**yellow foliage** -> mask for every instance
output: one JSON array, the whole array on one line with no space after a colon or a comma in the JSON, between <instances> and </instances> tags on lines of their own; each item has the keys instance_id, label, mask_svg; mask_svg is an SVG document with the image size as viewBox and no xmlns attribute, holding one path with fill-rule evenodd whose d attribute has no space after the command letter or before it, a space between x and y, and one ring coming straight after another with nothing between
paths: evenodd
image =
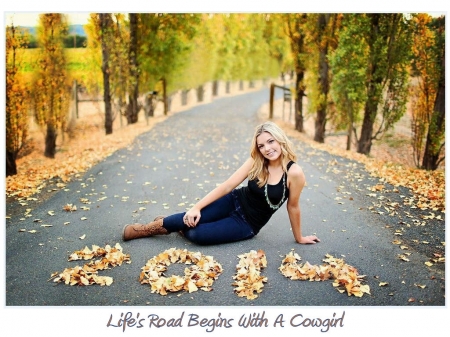
<instances>
[{"instance_id":1,"label":"yellow foliage","mask_svg":"<svg viewBox=\"0 0 450 337\"><path fill-rule=\"evenodd\" d=\"M78 266L71 268L66 268L63 272L59 273L57 272L52 274L50 279L57 283L63 282L67 285L76 285L85 286L94 284L110 286L114 280L110 277L97 275L98 271L122 265L123 262L130 263L131 261L129 255L122 252L122 248L118 242L114 247L107 245L103 248L95 245L92 246L92 250L86 247L84 249L73 252L69 257L69 261L80 260L89 260L97 257L101 257L101 259L86 264L82 267Z\"/></svg>"},{"instance_id":2,"label":"yellow foliage","mask_svg":"<svg viewBox=\"0 0 450 337\"><path fill-rule=\"evenodd\" d=\"M212 256L206 256L198 252L192 252L185 249L183 250L174 248L170 248L147 261L146 265L142 267L139 279L141 284L149 284L151 288L151 293L158 293L164 296L169 292L177 292L183 290L188 291L189 293L197 291L199 288L204 291L210 291L212 285L222 272L222 268L220 264L214 260ZM173 275L169 277L161 276L172 263L182 263L190 265L185 271L184 277Z\"/></svg>"},{"instance_id":3,"label":"yellow foliage","mask_svg":"<svg viewBox=\"0 0 450 337\"><path fill-rule=\"evenodd\" d=\"M29 92L23 73L19 69L20 61L27 42L27 36L23 32L17 31L17 27L7 27L6 34L6 106L5 110L6 118L6 150L16 155L21 148L27 136L28 126Z\"/></svg>"},{"instance_id":4,"label":"yellow foliage","mask_svg":"<svg viewBox=\"0 0 450 337\"><path fill-rule=\"evenodd\" d=\"M234 292L240 297L245 297L250 300L256 299L259 293L261 293L265 283L267 282L267 278L260 275L261 270L267 266L267 259L264 251L260 250L256 251L252 249L250 252L237 256L240 258L239 262L236 266L237 271L233 278L236 281L231 285L235 286Z\"/></svg>"},{"instance_id":5,"label":"yellow foliage","mask_svg":"<svg viewBox=\"0 0 450 337\"><path fill-rule=\"evenodd\" d=\"M365 277L359 274L356 268L345 263L343 259L339 259L327 254L324 260L325 264L319 266L317 265L312 265L306 261L303 265L298 263L301 259L293 250L285 256L279 269L284 276L292 280L298 280L321 281L333 279L333 286L341 293L347 292L348 296L353 295L357 297L361 297L365 294L370 294L370 286L361 284L361 279Z\"/></svg>"}]
</instances>

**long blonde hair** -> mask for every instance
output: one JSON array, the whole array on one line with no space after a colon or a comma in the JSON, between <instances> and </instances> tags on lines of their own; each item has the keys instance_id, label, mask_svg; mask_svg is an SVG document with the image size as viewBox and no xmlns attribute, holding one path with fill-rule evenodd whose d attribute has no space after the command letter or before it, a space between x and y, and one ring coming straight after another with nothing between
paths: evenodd
<instances>
[{"instance_id":1,"label":"long blonde hair","mask_svg":"<svg viewBox=\"0 0 450 337\"><path fill-rule=\"evenodd\" d=\"M285 173L287 170L287 164L291 161L296 161L297 157L293 150L293 145L284 132L280 127L271 121L268 121L257 126L253 137L250 152L251 157L255 160L248 176L249 180L257 179L259 188L260 187L264 186L267 182L269 176L268 165L268 161L262 154L258 148L257 141L257 137L264 132L268 133L281 145L282 167Z\"/></svg>"}]
</instances>

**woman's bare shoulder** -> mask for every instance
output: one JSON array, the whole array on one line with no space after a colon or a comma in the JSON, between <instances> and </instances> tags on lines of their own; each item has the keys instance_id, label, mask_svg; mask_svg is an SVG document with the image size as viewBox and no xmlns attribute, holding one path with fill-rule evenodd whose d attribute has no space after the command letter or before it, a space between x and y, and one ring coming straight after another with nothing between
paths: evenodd
<instances>
[{"instance_id":1,"label":"woman's bare shoulder","mask_svg":"<svg viewBox=\"0 0 450 337\"><path fill-rule=\"evenodd\" d=\"M288 175L293 176L303 176L304 174L303 170L299 164L295 163L293 163L290 167L288 171Z\"/></svg>"},{"instance_id":2,"label":"woman's bare shoulder","mask_svg":"<svg viewBox=\"0 0 450 337\"><path fill-rule=\"evenodd\" d=\"M305 182L305 176L302 168L297 163L293 163L295 164L292 164L288 171L288 174L287 174L289 181L293 182L297 182L302 184L302 186Z\"/></svg>"}]
</instances>

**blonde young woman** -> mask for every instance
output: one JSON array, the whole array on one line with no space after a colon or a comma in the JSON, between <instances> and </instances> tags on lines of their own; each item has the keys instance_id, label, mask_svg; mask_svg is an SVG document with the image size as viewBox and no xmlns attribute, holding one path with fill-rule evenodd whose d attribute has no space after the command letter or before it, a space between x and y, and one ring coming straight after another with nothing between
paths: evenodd
<instances>
[{"instance_id":1,"label":"blonde young woman","mask_svg":"<svg viewBox=\"0 0 450 337\"><path fill-rule=\"evenodd\" d=\"M255 236L269 220L274 213L287 201L287 210L295 241L301 244L312 244L320 241L315 235L303 236L301 226L300 195L305 184L305 176L300 166L295 163L296 156L292 149L292 144L283 131L274 122L265 122L257 127L252 141L250 158L225 181L204 197L187 212L174 214L166 217L159 216L152 222L148 224L140 224L126 225L123 230L123 240L128 241L134 239L177 232L181 232L188 240L200 245L212 245L249 239ZM248 186L237 188L241 183L248 178Z\"/></svg>"}]
</instances>

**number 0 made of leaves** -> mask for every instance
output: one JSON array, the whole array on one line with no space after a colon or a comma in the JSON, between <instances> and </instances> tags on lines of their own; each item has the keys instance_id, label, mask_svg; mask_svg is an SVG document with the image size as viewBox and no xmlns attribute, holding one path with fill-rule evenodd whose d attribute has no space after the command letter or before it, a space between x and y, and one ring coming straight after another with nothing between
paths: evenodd
<instances>
[{"instance_id":1,"label":"number 0 made of leaves","mask_svg":"<svg viewBox=\"0 0 450 337\"><path fill-rule=\"evenodd\" d=\"M190 293L200 289L204 291L211 291L213 282L219 277L223 270L221 265L211 256L206 256L198 252L193 252L183 249L170 248L147 261L146 265L140 269L142 269L139 280L141 284L149 284L151 288L151 293L157 293L164 296L169 292L176 292L184 290ZM167 277L162 275L171 263L183 263L189 265L185 270L184 276L174 275Z\"/></svg>"}]
</instances>

